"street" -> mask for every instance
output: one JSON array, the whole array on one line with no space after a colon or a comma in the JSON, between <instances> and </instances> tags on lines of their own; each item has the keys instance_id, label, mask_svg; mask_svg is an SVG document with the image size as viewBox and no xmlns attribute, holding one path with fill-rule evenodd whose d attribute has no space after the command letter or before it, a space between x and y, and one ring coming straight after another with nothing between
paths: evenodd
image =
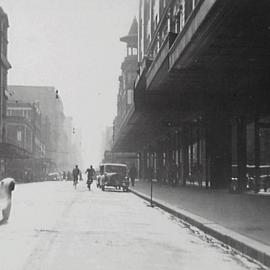
<instances>
[{"instance_id":1,"label":"street","mask_svg":"<svg viewBox=\"0 0 270 270\"><path fill-rule=\"evenodd\" d=\"M50 182L34 183L17 185L13 195L13 201L10 219L8 223L0 227L0 270L74 269L148 269L216 269L217 264L219 269L263 269L257 264L252 262L195 229L188 226L160 209L148 207L148 203L130 193L117 191L113 189L103 192L95 187L95 181L92 187L92 191L88 191L84 180L74 189L71 182Z\"/></svg>"}]
</instances>

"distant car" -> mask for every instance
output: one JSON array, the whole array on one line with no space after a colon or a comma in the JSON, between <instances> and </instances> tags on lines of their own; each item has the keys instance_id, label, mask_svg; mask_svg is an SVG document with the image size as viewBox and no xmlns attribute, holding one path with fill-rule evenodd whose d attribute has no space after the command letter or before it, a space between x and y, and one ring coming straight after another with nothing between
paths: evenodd
<instances>
[{"instance_id":1,"label":"distant car","mask_svg":"<svg viewBox=\"0 0 270 270\"><path fill-rule=\"evenodd\" d=\"M97 186L101 188L104 191L106 187L114 187L120 189L122 188L123 191L128 191L129 185L128 171L127 166L126 164L110 163L104 163L102 164L101 164L99 169L100 173L97 178Z\"/></svg>"},{"instance_id":2,"label":"distant car","mask_svg":"<svg viewBox=\"0 0 270 270\"><path fill-rule=\"evenodd\" d=\"M12 193L15 188L15 180L12 178L4 178L4 179L0 181L0 223L5 222L7 221L10 215L11 206L12 202Z\"/></svg>"},{"instance_id":3,"label":"distant car","mask_svg":"<svg viewBox=\"0 0 270 270\"><path fill-rule=\"evenodd\" d=\"M46 180L49 181L60 181L62 178L60 173L58 172L50 172L52 173L48 173L46 177Z\"/></svg>"}]
</instances>

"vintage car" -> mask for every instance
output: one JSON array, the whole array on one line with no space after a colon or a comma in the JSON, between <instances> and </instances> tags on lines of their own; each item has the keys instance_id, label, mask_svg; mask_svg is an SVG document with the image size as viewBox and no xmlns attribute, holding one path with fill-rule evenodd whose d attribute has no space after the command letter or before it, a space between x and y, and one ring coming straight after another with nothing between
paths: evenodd
<instances>
[{"instance_id":1,"label":"vintage car","mask_svg":"<svg viewBox=\"0 0 270 270\"><path fill-rule=\"evenodd\" d=\"M127 175L128 171L127 169L127 165L123 164L111 163L104 163L100 165L100 170L99 168L100 173L97 178L97 186L101 188L104 191L106 187L114 187L120 189L122 188L123 191L128 191L129 183L129 179Z\"/></svg>"},{"instance_id":2,"label":"vintage car","mask_svg":"<svg viewBox=\"0 0 270 270\"><path fill-rule=\"evenodd\" d=\"M52 173L48 173L46 177L46 180L49 181L58 181L62 180L61 174L58 172L50 172Z\"/></svg>"},{"instance_id":3,"label":"vintage car","mask_svg":"<svg viewBox=\"0 0 270 270\"><path fill-rule=\"evenodd\" d=\"M4 179L0 181L0 223L6 222L8 219L10 214L12 199L12 193L15 188L15 180L12 178L4 178Z\"/></svg>"}]
</instances>

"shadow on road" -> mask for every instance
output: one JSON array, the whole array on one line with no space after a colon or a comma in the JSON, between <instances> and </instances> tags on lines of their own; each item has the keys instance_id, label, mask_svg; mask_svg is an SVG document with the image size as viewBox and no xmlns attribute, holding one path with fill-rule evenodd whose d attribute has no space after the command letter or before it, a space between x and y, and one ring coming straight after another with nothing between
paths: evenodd
<instances>
[{"instance_id":1,"label":"shadow on road","mask_svg":"<svg viewBox=\"0 0 270 270\"><path fill-rule=\"evenodd\" d=\"M126 192L122 190L111 188L110 189L106 188L103 192L107 192L122 193L126 193L130 191L128 191Z\"/></svg>"}]
</instances>

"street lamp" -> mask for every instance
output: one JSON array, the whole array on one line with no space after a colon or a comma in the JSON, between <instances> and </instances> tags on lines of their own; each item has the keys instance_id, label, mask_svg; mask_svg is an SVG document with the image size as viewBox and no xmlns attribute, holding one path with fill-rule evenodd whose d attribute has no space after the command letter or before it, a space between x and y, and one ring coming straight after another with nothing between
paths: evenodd
<instances>
[{"instance_id":1,"label":"street lamp","mask_svg":"<svg viewBox=\"0 0 270 270\"><path fill-rule=\"evenodd\" d=\"M154 207L153 200L153 181L154 173L153 175L154 171L153 172L151 168L150 172L151 170L150 176L151 180L150 193L150 205L148 206L153 207ZM152 154L152 158L154 154L152 152L151 156ZM152 163L150 166L153 165Z\"/></svg>"}]
</instances>

